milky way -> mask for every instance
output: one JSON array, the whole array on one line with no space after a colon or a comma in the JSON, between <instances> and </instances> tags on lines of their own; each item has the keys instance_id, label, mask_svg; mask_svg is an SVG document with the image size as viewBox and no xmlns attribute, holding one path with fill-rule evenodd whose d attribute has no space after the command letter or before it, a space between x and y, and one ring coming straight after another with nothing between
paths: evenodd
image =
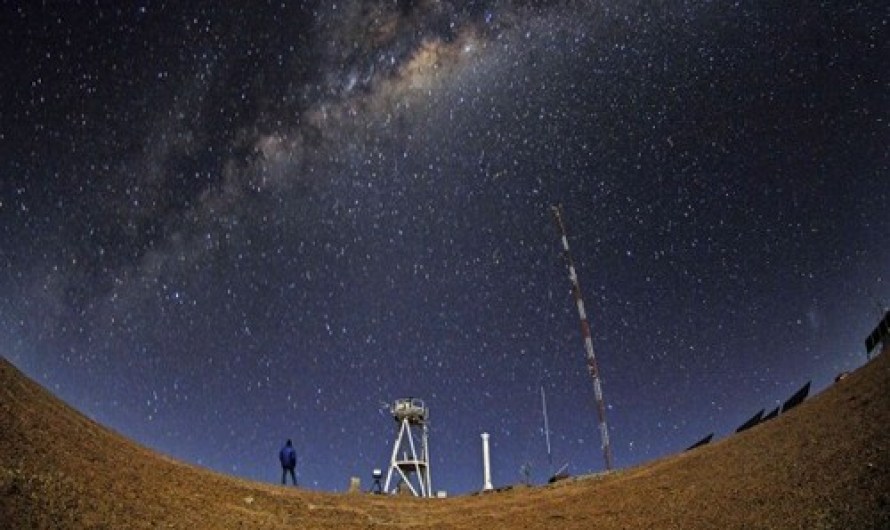
<instances>
[{"instance_id":1,"label":"milky way","mask_svg":"<svg viewBox=\"0 0 890 530\"><path fill-rule=\"evenodd\" d=\"M537 483L552 473L542 430L541 387L547 390L554 466L585 474L603 469L591 383L550 205L562 202L597 349L616 466L627 467L683 449L709 431L725 437L755 411L781 402L809 379L817 390L866 360L861 344L890 300L888 194L890 11L880 2L678 2L419 2L220 2L23 5L5 10L0 118L0 352L37 381L105 425L176 458L262 481L278 480L276 450L286 437L295 440L300 482L315 489L343 490L349 478L385 466L396 430L385 404L400 397L421 396L430 407L433 488L465 493L482 487L480 432L491 432L495 484L517 483L527 462Z\"/></svg>"}]
</instances>

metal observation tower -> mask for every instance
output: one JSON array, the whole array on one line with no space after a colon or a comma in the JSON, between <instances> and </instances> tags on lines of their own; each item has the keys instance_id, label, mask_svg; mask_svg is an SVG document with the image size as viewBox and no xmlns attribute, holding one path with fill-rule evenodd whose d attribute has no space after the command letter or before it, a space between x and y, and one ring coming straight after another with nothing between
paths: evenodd
<instances>
[{"instance_id":1,"label":"metal observation tower","mask_svg":"<svg viewBox=\"0 0 890 530\"><path fill-rule=\"evenodd\" d=\"M385 493L393 493L391 485L395 488L407 487L414 496L425 497L432 497L429 461L428 431L428 410L422 400L411 398L397 399L390 408L391 414L399 426L398 432L393 448L384 488Z\"/></svg>"}]
</instances>

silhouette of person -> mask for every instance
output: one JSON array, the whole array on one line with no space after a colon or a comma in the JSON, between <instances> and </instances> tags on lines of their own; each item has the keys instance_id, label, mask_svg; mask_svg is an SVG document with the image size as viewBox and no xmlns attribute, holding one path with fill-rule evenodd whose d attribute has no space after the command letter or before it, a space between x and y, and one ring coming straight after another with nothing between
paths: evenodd
<instances>
[{"instance_id":1,"label":"silhouette of person","mask_svg":"<svg viewBox=\"0 0 890 530\"><path fill-rule=\"evenodd\" d=\"M289 438L283 448L279 451L279 458L282 468L282 484L286 486L286 478L289 471L294 487L297 483L295 475L296 457L296 453L292 445L292 442Z\"/></svg>"}]
</instances>

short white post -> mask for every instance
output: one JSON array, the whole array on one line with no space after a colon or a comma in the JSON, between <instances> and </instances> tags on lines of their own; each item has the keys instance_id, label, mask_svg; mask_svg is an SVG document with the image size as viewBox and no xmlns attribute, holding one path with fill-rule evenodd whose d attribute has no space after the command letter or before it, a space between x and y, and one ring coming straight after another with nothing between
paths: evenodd
<instances>
[{"instance_id":1,"label":"short white post","mask_svg":"<svg viewBox=\"0 0 890 530\"><path fill-rule=\"evenodd\" d=\"M489 433L482 433L481 435L483 442L483 455L484 477L483 491L488 491L493 489L491 478L489 447Z\"/></svg>"}]
</instances>

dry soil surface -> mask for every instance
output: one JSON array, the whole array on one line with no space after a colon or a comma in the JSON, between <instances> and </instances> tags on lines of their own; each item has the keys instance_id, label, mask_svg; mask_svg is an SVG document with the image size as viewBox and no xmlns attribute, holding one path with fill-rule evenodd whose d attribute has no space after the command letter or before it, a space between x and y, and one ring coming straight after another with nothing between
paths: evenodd
<instances>
[{"instance_id":1,"label":"dry soil surface","mask_svg":"<svg viewBox=\"0 0 890 530\"><path fill-rule=\"evenodd\" d=\"M241 480L173 460L139 445L85 417L27 378L3 358L0 367L0 528L341 528L348 527L531 528L890 528L890 351L886 351L858 371L784 415L749 430L701 448L607 475L565 481L553 485L439 499L324 493Z\"/></svg>"}]
</instances>

